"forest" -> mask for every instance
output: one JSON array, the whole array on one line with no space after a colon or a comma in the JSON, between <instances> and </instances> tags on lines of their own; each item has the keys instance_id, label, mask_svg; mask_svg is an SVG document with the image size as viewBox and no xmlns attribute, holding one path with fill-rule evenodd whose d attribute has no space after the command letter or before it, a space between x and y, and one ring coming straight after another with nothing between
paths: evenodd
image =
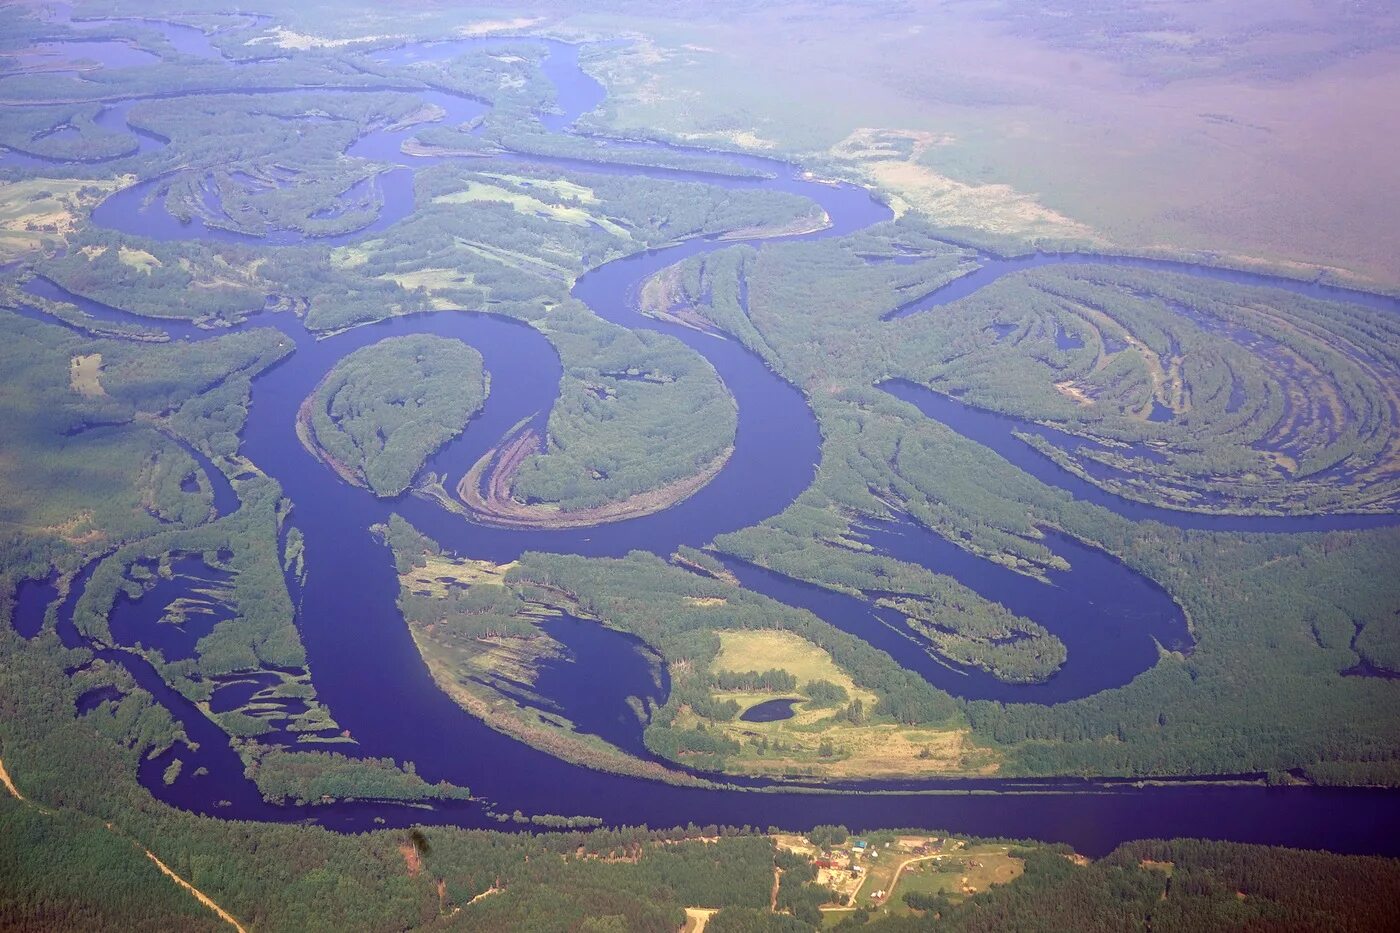
<instances>
[{"instance_id":1,"label":"forest","mask_svg":"<svg viewBox=\"0 0 1400 933\"><path fill-rule=\"evenodd\" d=\"M303 444L349 480L369 487L379 497L392 497L404 492L431 453L460 433L485 402L490 386L478 352L460 341L423 335L387 339L347 355L325 376L303 406L304 417L298 421Z\"/></svg>"}]
</instances>

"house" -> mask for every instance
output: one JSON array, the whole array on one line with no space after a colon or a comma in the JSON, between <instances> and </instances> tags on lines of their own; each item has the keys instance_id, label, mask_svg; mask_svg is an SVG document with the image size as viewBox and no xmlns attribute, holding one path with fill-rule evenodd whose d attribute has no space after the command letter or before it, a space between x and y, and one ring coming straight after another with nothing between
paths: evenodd
<instances>
[{"instance_id":1,"label":"house","mask_svg":"<svg viewBox=\"0 0 1400 933\"><path fill-rule=\"evenodd\" d=\"M819 858L814 863L817 868L822 869L831 869L836 867L835 862L829 858Z\"/></svg>"},{"instance_id":2,"label":"house","mask_svg":"<svg viewBox=\"0 0 1400 933\"><path fill-rule=\"evenodd\" d=\"M855 851L863 853L867 848L867 843L863 840L855 840L852 845L852 847Z\"/></svg>"}]
</instances>

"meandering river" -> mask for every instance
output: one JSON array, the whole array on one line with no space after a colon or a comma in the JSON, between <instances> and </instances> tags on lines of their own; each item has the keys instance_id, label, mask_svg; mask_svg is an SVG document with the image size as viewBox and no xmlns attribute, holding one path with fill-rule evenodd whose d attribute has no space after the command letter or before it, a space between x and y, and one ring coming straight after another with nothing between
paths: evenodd
<instances>
[{"instance_id":1,"label":"meandering river","mask_svg":"<svg viewBox=\"0 0 1400 933\"><path fill-rule=\"evenodd\" d=\"M1400 853L1400 794L1378 790L1280 789L1171 781L1148 787L1081 781L951 781L836 788L693 789L598 772L563 762L492 730L460 709L432 683L396 606L398 583L388 553L367 529L397 511L448 548L473 558L506 561L529 549L606 556L641 548L661 555L761 521L784 509L811 482L820 453L819 427L803 396L737 343L638 315L635 300L638 284L665 266L727 244L697 239L609 262L580 278L572 293L607 321L672 335L708 359L739 403L735 453L717 478L693 496L660 514L584 529L540 531L475 526L417 497L385 501L340 482L298 443L294 429L297 407L326 372L348 353L389 336L424 333L463 339L481 352L492 379L491 398L467 430L432 457L427 468L454 480L524 417L542 427L556 394L561 365L547 339L523 323L464 310L405 316L318 341L287 315L256 316L242 327L276 326L296 345L291 358L256 379L242 452L282 484L306 541L306 572L297 619L319 695L365 754L414 762L423 777L466 785L504 810L596 815L609 823L709 823L798 826L834 821L862 827L922 825L969 833L1063 840L1095 855L1128 838L1190 835L1357 851ZM1070 665L1048 684L1018 687L938 667L892 623L860 603L753 568L736 567L746 587L815 611L958 695L1056 703L1124 683L1155 662L1155 643L1186 637L1179 609L1159 588L1109 557L1069 538L1053 540L1075 567L1056 582L1064 600L1044 601L1036 585L913 529L871 531L876 546L956 578L1046 625L1070 645ZM306 808L272 806L261 799L223 733L131 652L104 648L179 718L199 750L179 749L184 774L169 787L160 778L174 751L142 765L141 780L157 797L191 810L232 818L318 822L342 830L418 822L497 827L476 803L454 803L423 809L367 802ZM554 632L581 663L553 662L536 688L590 729L640 753L639 724L623 715L629 695L663 701L666 685L651 678L637 648L617 633L564 620ZM588 171L646 174L800 194L820 204L832 221L825 231L782 239L840 236L890 218L890 212L861 188L807 181L790 164L733 155L734 163L765 177L735 177L528 159ZM384 209L370 227L321 242L350 242L378 234L411 213L413 170L437 160L405 156L399 146L414 130L371 132L349 150L399 167L378 177ZM115 194L94 213L96 223L134 235L166 239L246 239L229 231L176 222L149 193L158 177ZM545 121L561 133L601 100L602 89L578 67L578 48L550 42L546 73L557 83L560 111ZM1016 422L985 434L903 387L894 391L1055 486L1074 479L1009 435ZM1113 256L995 262L906 308L910 313L953 301L1023 266L1052 261L1117 261ZM165 329L174 339L197 340L221 333L129 315L33 280L35 294L75 301L93 316ZM46 583L23 587L15 624L26 635L36 632L54 592ZM457 124L482 113L481 103L432 89L421 93ZM140 602L122 607L114 632L130 643L151 626ZM70 621L91 566L58 609L59 632L70 645L84 643ZM1333 298L1356 299L1356 292L1260 276L1247 281ZM1355 526L1344 518L1267 519L1271 532ZM394 64L454 52L470 43L455 42L394 50L384 56ZM229 483L202 457L221 514L237 506ZM1192 528L1204 518L1162 509L1146 514L1115 512ZM1219 277L1221 270L1172 263L1175 271ZM283 230L261 241L292 244L305 238ZM103 118L124 121L125 104L113 101ZM163 144L147 135L137 145L143 153ZM1093 487L1075 493L1124 502ZM189 36L168 36L212 56Z\"/></svg>"}]
</instances>

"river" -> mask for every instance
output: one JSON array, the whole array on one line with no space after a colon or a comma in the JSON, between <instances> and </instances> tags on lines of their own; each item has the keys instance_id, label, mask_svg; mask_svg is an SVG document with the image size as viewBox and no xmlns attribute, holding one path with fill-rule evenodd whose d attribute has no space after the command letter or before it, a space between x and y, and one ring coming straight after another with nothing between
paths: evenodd
<instances>
[{"instance_id":1,"label":"river","mask_svg":"<svg viewBox=\"0 0 1400 933\"><path fill-rule=\"evenodd\" d=\"M493 381L490 399L468 429L433 456L427 468L454 479L524 417L542 426L556 395L561 365L547 339L523 323L466 311L405 316L318 341L286 315L256 316L241 327L276 326L296 343L294 355L256 380L242 452L282 484L306 539L306 578L297 619L319 695L364 754L414 762L421 776L469 786L507 812L586 814L610 823L774 825L797 828L828 821L863 827L924 825L959 832L1067 841L1087 854L1101 854L1125 839L1184 835L1400 855L1400 794L1388 791L1236 786L1173 781L1143 788L1115 782L966 780L837 788L693 789L593 771L563 762L492 730L457 707L431 680L396 606L398 584L388 552L367 530L396 511L454 552L504 562L529 549L604 556L642 549L661 555L761 521L786 508L811 481L821 452L818 424L804 397L736 342L639 316L634 303L642 280L680 259L724 247L721 241L693 240L609 262L579 278L573 293L602 317L624 327L669 333L706 357L739 402L735 454L718 477L694 496L656 515L584 529L535 531L475 526L413 496L387 501L338 482L302 448L294 433L295 410L323 375L346 354L386 337L422 332L462 339L480 351ZM1018 687L941 667L865 605L752 568L738 568L746 587L815 611L959 695L1053 703L1122 684L1154 662L1154 636L1167 643L1185 636L1179 608L1161 590L1112 559L1068 538L1054 540L1076 569L1055 581L1069 603L1042 606L1035 581L1001 579L986 562L909 529L872 529L872 542L991 594L1004 587L1007 601L1066 639L1074 666L1045 684ZM417 822L499 827L476 803L453 803L422 809L368 802L308 808L273 806L262 801L222 732L130 652L105 648L183 722L199 751L180 750L184 773L169 787L160 778L172 752L144 764L140 778L155 796L186 809L225 817L317 823L346 831ZM664 700L665 684L649 679L637 648L612 632L564 620L555 632L582 664L554 661L540 680L547 699L581 711L580 723L637 751L618 710L630 694ZM766 177L736 177L529 159L588 171L637 173L801 194L822 205L833 222L827 230L784 240L839 236L890 218L890 211L861 188L807 181L790 164L736 155L733 163ZM412 212L412 171L435 160L405 156L398 148L413 131L370 133L350 151L399 166L379 177L384 209L369 227L317 243L351 242L380 233ZM172 220L157 199L142 207L153 178L110 197L93 215L100 226L159 239L247 239L235 233ZM601 88L578 67L576 48L552 42L546 71L561 91L548 128L562 133L601 99ZM910 312L954 300L1035 259L977 272L922 300ZM163 328L178 340L212 336L187 324L156 322L78 299L89 314ZM30 634L54 595L41 584L28 584L21 594L16 626ZM482 112L480 102L433 89L422 93L460 122ZM1139 600L1135 615L1110 599L1087 624L1068 616L1104 589ZM71 645L82 643L70 620L90 567L58 610L60 632ZM626 674L611 692L597 688L609 655ZM463 48L458 41L390 53L401 58ZM227 510L231 492L206 460L201 462ZM1148 517L1185 527L1198 518L1161 510ZM1328 519L1285 519L1299 524L1281 530L1345 526ZM1253 276L1255 282L1297 290L1324 286ZM115 627L136 640L144 617L138 613ZM305 238L282 230L262 242L293 245ZM34 280L33 291L64 298L52 283ZM1176 271L1215 276L1219 270L1175 264ZM119 100L104 113L124 114Z\"/></svg>"}]
</instances>

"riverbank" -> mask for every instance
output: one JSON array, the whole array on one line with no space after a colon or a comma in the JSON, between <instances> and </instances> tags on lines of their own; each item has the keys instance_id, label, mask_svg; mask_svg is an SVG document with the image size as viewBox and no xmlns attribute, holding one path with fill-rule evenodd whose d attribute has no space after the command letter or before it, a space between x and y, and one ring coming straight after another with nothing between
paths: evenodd
<instances>
[{"instance_id":1,"label":"riverbank","mask_svg":"<svg viewBox=\"0 0 1400 933\"><path fill-rule=\"evenodd\" d=\"M523 529L562 529L587 527L641 517L661 512L689 498L712 481L724 468L735 450L731 446L693 475L646 492L592 508L564 510L552 505L522 503L512 495L513 480L527 459L542 450L543 440L532 429L526 428L481 457L457 484L454 505L471 521L499 527Z\"/></svg>"}]
</instances>

